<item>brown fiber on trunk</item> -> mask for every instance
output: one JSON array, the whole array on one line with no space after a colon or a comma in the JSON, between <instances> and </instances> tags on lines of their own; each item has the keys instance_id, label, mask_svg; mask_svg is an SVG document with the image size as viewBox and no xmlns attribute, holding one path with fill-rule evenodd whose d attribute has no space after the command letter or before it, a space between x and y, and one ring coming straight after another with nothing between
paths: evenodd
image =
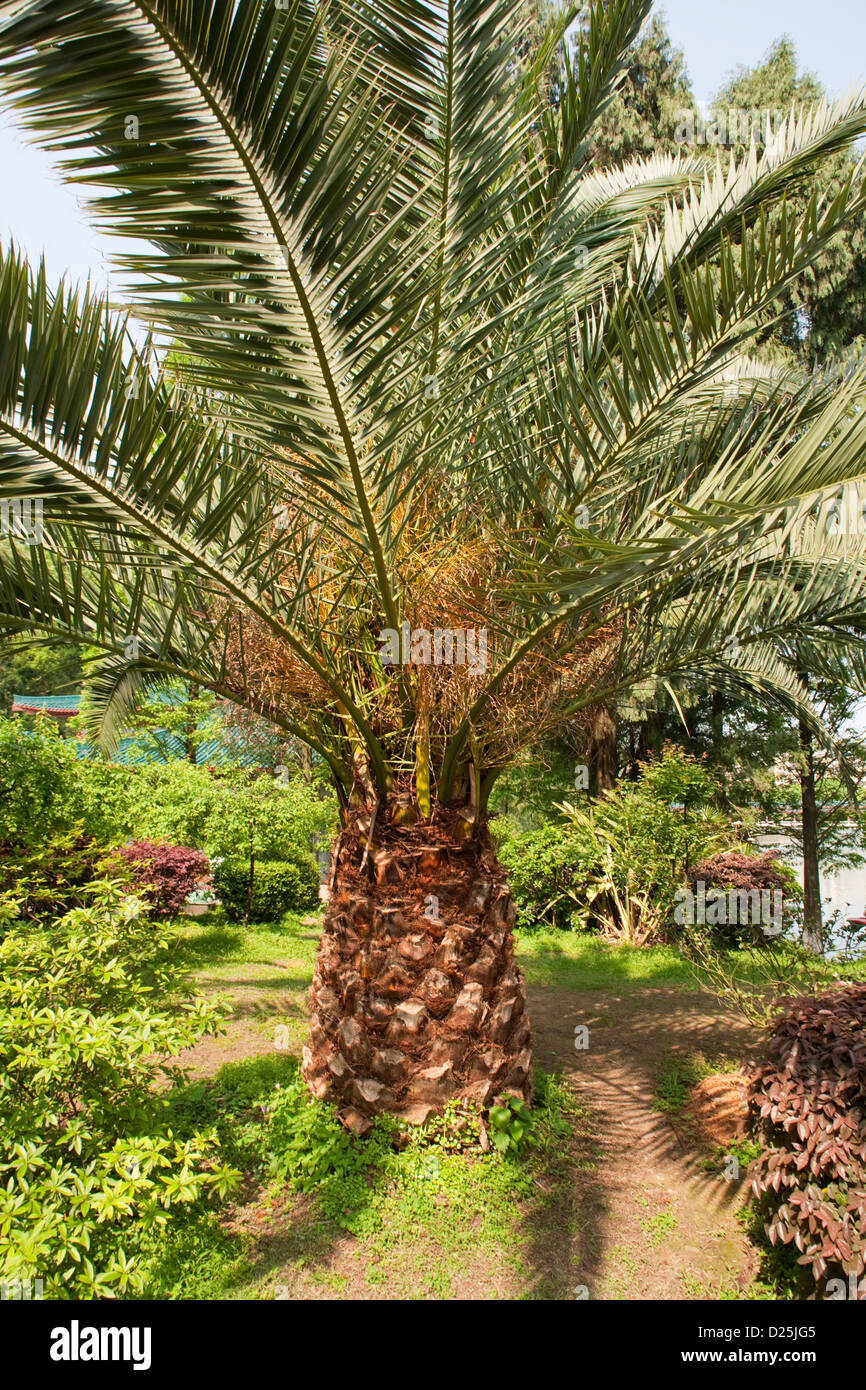
<instances>
[{"instance_id":1,"label":"brown fiber on trunk","mask_svg":"<svg viewBox=\"0 0 866 1390\"><path fill-rule=\"evenodd\" d=\"M506 1090L531 1101L531 1047L523 978L513 959L514 904L485 826L472 830L460 813L436 805L431 822L395 824L413 813L404 799L389 796L374 819L372 844L365 860L367 814L354 814L340 834L329 901L310 994L313 1023L302 1061L303 1074L313 1094L334 1101L344 1124L359 1134L367 1130L375 1113L388 1111L417 1124L437 1112L452 1098L471 1099L485 1106Z\"/></svg>"}]
</instances>

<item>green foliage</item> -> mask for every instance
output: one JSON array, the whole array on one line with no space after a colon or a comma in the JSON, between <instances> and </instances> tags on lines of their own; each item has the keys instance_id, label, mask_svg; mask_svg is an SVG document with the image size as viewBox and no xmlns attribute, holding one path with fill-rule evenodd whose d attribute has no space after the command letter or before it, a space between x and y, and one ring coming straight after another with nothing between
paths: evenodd
<instances>
[{"instance_id":1,"label":"green foliage","mask_svg":"<svg viewBox=\"0 0 866 1390\"><path fill-rule=\"evenodd\" d=\"M582 841L593 868L584 887L579 916L586 927L599 926L607 935L637 944L670 936L676 895L691 862L709 855L731 838L717 812L709 804L711 779L698 762L678 749L667 748L660 759L645 766L636 782L623 782L587 807L565 805L570 833Z\"/></svg>"},{"instance_id":2,"label":"green foliage","mask_svg":"<svg viewBox=\"0 0 866 1390\"><path fill-rule=\"evenodd\" d=\"M534 925L598 929L636 943L668 935L677 889L682 885L688 865L714 851L725 839L722 822L710 804L713 781L701 763L675 747L667 747L659 759L644 765L637 782L623 782L594 802L563 806L564 821L504 841L499 850L518 909L517 925L525 929Z\"/></svg>"},{"instance_id":3,"label":"green foliage","mask_svg":"<svg viewBox=\"0 0 866 1390\"><path fill-rule=\"evenodd\" d=\"M62 834L54 834L37 847L23 846L8 846L0 862L0 891L10 892L17 902L18 912L22 918L40 920L59 915L87 902L87 888L100 873L101 847L77 828Z\"/></svg>"},{"instance_id":4,"label":"green foliage","mask_svg":"<svg viewBox=\"0 0 866 1390\"><path fill-rule=\"evenodd\" d=\"M181 1080L184 1072L168 1060L220 1026L217 1006L184 995L169 949L170 939L112 884L95 887L92 906L75 910L40 929L13 921L0 945L0 1229L3 1234L0 1277L7 1280L42 1277L49 1297L111 1296L140 1288L143 1274L131 1252L140 1232L165 1225L176 1208L193 1206L210 1193L225 1197L239 1176L220 1162L215 1133L195 1131L182 1141L171 1131L167 1095L154 1089L158 1079Z\"/></svg>"},{"instance_id":5,"label":"green foliage","mask_svg":"<svg viewBox=\"0 0 866 1390\"><path fill-rule=\"evenodd\" d=\"M662 18L655 14L630 49L625 74L610 103L596 124L591 154L599 167L608 167L657 153L675 154L677 147L674 137L680 110L695 106L689 83L683 53L673 47Z\"/></svg>"},{"instance_id":6,"label":"green foliage","mask_svg":"<svg viewBox=\"0 0 866 1390\"><path fill-rule=\"evenodd\" d=\"M12 698L15 694L42 695L62 694L76 687L81 678L81 648L79 644L55 642L21 648L9 641L0 644L0 714L6 715L11 708Z\"/></svg>"},{"instance_id":7,"label":"green foliage","mask_svg":"<svg viewBox=\"0 0 866 1390\"><path fill-rule=\"evenodd\" d=\"M314 1190L327 1178L333 1175L346 1177L358 1167L359 1145L337 1121L335 1106L315 1101L299 1074L290 1085L281 1089L268 1108L268 1143L271 1173L289 1182L295 1190L309 1192Z\"/></svg>"},{"instance_id":8,"label":"green foliage","mask_svg":"<svg viewBox=\"0 0 866 1390\"><path fill-rule=\"evenodd\" d=\"M79 818L75 775L76 753L74 743L63 739L52 720L45 718L36 719L31 731L19 718L0 718L0 840L18 845L36 847L53 834L67 830Z\"/></svg>"},{"instance_id":9,"label":"green foliage","mask_svg":"<svg viewBox=\"0 0 866 1390\"><path fill-rule=\"evenodd\" d=\"M571 833L565 826L552 824L503 842L497 854L507 872L509 884L517 910L517 927L525 929L541 926L568 927L572 925L580 898L581 885L587 880L592 861L591 851L586 841Z\"/></svg>"},{"instance_id":10,"label":"green foliage","mask_svg":"<svg viewBox=\"0 0 866 1390\"><path fill-rule=\"evenodd\" d=\"M500 1098L499 1102L491 1107L489 1113L490 1130L493 1142L498 1151L503 1154L518 1152L527 1133L529 1122L529 1110L523 1098L517 1095L505 1094Z\"/></svg>"},{"instance_id":11,"label":"green foliage","mask_svg":"<svg viewBox=\"0 0 866 1390\"><path fill-rule=\"evenodd\" d=\"M214 796L207 822L204 847L209 855L233 859L253 857L264 860L291 858L291 851L298 849L308 851L316 844L327 845L336 825L336 800L321 783L311 783L300 777L281 779L265 774L257 776L234 769L214 779Z\"/></svg>"},{"instance_id":12,"label":"green foliage","mask_svg":"<svg viewBox=\"0 0 866 1390\"><path fill-rule=\"evenodd\" d=\"M494 784L488 808L491 819L491 830L497 842L506 841L543 828L549 823L554 806L573 793L576 755L556 747L547 747L537 751L527 752L512 766L503 771Z\"/></svg>"},{"instance_id":13,"label":"green foliage","mask_svg":"<svg viewBox=\"0 0 866 1390\"><path fill-rule=\"evenodd\" d=\"M252 891L250 895L250 866L248 862L226 860L214 869L213 878L214 887L230 921L248 920L254 922L278 920L285 912L310 910L318 906L319 872L313 856L302 851L286 849L284 858L277 862L254 860Z\"/></svg>"},{"instance_id":14,"label":"green foliage","mask_svg":"<svg viewBox=\"0 0 866 1390\"><path fill-rule=\"evenodd\" d=\"M61 737L52 721L41 717L30 730L19 718L0 718L0 842L37 849L54 835L63 835L77 827L86 827L89 836L106 845L134 839L192 846L212 856L277 860L318 845L327 847L336 825L336 801L325 783L298 776L274 777L231 768L215 772L180 759L125 767L94 757L78 757L75 741Z\"/></svg>"},{"instance_id":15,"label":"green foliage","mask_svg":"<svg viewBox=\"0 0 866 1390\"><path fill-rule=\"evenodd\" d=\"M780 300L786 314L782 322L782 339L799 352L814 357L844 350L863 338L862 305L866 281L866 233L860 220L839 234ZM793 103L816 102L826 94L815 74L799 70L796 51L790 39L783 36L773 44L762 60L751 68L739 66L719 93L714 104L722 108L780 111L787 116ZM855 150L843 150L824 160L823 173L830 195L835 194L852 166ZM802 190L797 195L802 206L806 200Z\"/></svg>"}]
</instances>

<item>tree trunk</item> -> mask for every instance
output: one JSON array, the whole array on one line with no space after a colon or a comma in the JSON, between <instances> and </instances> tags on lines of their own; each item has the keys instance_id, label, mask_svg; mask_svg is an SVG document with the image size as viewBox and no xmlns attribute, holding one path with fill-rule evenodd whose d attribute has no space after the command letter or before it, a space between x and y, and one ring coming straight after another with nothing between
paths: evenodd
<instances>
[{"instance_id":1,"label":"tree trunk","mask_svg":"<svg viewBox=\"0 0 866 1390\"><path fill-rule=\"evenodd\" d=\"M472 830L460 813L435 804L430 822L405 823L415 815L404 799L390 795L379 804L373 827L374 844L365 849L370 816L353 811L341 833L335 853L334 877L310 995L313 1023L301 1066L312 1094L333 1100L343 1123L357 1133L366 1132L377 1112L387 1111L419 1124L454 1098L475 1101L485 1107L506 1090L531 1101L531 1047L523 978L513 959L514 904L483 821Z\"/></svg>"},{"instance_id":2,"label":"tree trunk","mask_svg":"<svg viewBox=\"0 0 866 1390\"><path fill-rule=\"evenodd\" d=\"M714 690L711 694L711 706L710 717L713 761L716 765L720 764L724 739L724 697L721 691Z\"/></svg>"},{"instance_id":3,"label":"tree trunk","mask_svg":"<svg viewBox=\"0 0 866 1390\"><path fill-rule=\"evenodd\" d=\"M190 714L186 723L185 734L185 757L193 766L197 766L197 752L195 736L197 732L197 721L194 714ZM196 700L199 694L199 685L191 683L189 689L189 702Z\"/></svg>"},{"instance_id":4,"label":"tree trunk","mask_svg":"<svg viewBox=\"0 0 866 1390\"><path fill-rule=\"evenodd\" d=\"M823 954L823 943L819 854L814 761L812 732L805 723L799 721L799 733L801 756L800 780L801 794L804 899L804 908L802 941L805 948L819 954Z\"/></svg>"},{"instance_id":5,"label":"tree trunk","mask_svg":"<svg viewBox=\"0 0 866 1390\"><path fill-rule=\"evenodd\" d=\"M589 786L591 795L598 796L602 791L611 789L615 786L617 775L617 728L615 720L606 706L599 706L595 712L590 728L588 758Z\"/></svg>"}]
</instances>

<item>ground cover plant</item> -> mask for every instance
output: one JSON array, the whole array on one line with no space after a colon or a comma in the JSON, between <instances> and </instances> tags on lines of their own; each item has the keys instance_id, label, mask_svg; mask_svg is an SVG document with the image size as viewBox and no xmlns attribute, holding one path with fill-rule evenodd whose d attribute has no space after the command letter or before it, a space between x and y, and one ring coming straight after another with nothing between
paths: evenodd
<instances>
[{"instance_id":1,"label":"ground cover plant","mask_svg":"<svg viewBox=\"0 0 866 1390\"><path fill-rule=\"evenodd\" d=\"M756 1208L771 1246L789 1248L788 1273L800 1274L798 1285L827 1296L830 1280L834 1280L831 1296L849 1297L851 1287L858 1291L866 1266L866 1118L866 985L859 984L821 995L792 1000L773 1022L761 1061L750 1077L748 1097L752 1133L761 1142L761 1152L749 1176Z\"/></svg>"}]
</instances>

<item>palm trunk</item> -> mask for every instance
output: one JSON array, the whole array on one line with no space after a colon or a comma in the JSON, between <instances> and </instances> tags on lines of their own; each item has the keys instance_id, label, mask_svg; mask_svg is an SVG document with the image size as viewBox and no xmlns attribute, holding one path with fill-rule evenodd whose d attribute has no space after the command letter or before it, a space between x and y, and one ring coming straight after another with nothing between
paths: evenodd
<instances>
[{"instance_id":1,"label":"palm trunk","mask_svg":"<svg viewBox=\"0 0 866 1390\"><path fill-rule=\"evenodd\" d=\"M618 769L617 760L617 726L611 711L605 706L599 706L595 713L590 727L588 755L589 787L592 796L597 796L604 791L615 787Z\"/></svg>"},{"instance_id":2,"label":"palm trunk","mask_svg":"<svg viewBox=\"0 0 866 1390\"><path fill-rule=\"evenodd\" d=\"M803 861L804 907L802 940L805 948L819 954L823 954L823 944L816 792L812 732L801 720L799 730L801 754L801 766L800 775Z\"/></svg>"},{"instance_id":3,"label":"palm trunk","mask_svg":"<svg viewBox=\"0 0 866 1390\"><path fill-rule=\"evenodd\" d=\"M505 1090L531 1100L531 1047L523 978L513 959L514 904L483 822L468 839L466 821L459 813L435 804L431 820L407 825L406 802L391 795L378 807L369 855L364 844L370 817L351 813L336 845L333 890L329 899L310 998L313 1021L308 1044L303 1051L303 1074L313 1094L333 1100L343 1123L358 1134L367 1131L376 1112L389 1112L419 1124L452 1099L472 1100L484 1107Z\"/></svg>"}]
</instances>

